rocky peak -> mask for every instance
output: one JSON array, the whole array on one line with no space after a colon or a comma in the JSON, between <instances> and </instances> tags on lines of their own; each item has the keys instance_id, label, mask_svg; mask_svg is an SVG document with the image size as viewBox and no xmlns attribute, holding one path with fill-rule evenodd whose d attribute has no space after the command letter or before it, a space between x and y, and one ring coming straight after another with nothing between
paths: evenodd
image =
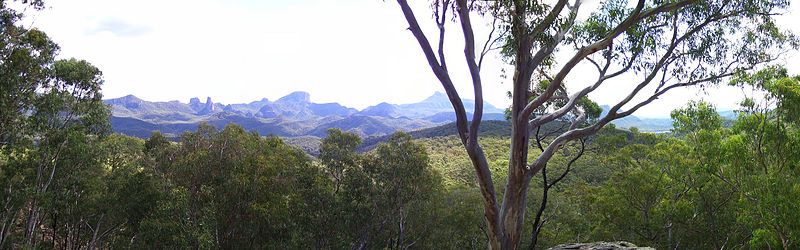
<instances>
[{"instance_id":1,"label":"rocky peak","mask_svg":"<svg viewBox=\"0 0 800 250\"><path fill-rule=\"evenodd\" d=\"M189 102L189 107L196 112L202 109L203 108L203 104L200 102L199 98L195 97L193 98L191 98Z\"/></svg>"},{"instance_id":2,"label":"rocky peak","mask_svg":"<svg viewBox=\"0 0 800 250\"><path fill-rule=\"evenodd\" d=\"M143 100L131 94L124 96L117 99L128 101L131 101L142 102Z\"/></svg>"},{"instance_id":3,"label":"rocky peak","mask_svg":"<svg viewBox=\"0 0 800 250\"><path fill-rule=\"evenodd\" d=\"M390 104L386 102L382 102L374 106L375 107L386 109L389 108L394 108L394 105L392 104Z\"/></svg>"},{"instance_id":4,"label":"rocky peak","mask_svg":"<svg viewBox=\"0 0 800 250\"><path fill-rule=\"evenodd\" d=\"M133 95L127 95L122 97L114 99L110 99L105 102L112 105L117 105L122 106L128 109L136 109L140 107L140 106L144 101L141 99Z\"/></svg>"},{"instance_id":5,"label":"rocky peak","mask_svg":"<svg viewBox=\"0 0 800 250\"><path fill-rule=\"evenodd\" d=\"M442 92L436 91L434 94L422 101L423 102L435 102L433 103L445 102L449 103L449 98L446 94Z\"/></svg>"},{"instance_id":6,"label":"rocky peak","mask_svg":"<svg viewBox=\"0 0 800 250\"><path fill-rule=\"evenodd\" d=\"M253 101L247 104L247 106L253 109L257 110L266 105L270 104L271 102L266 98L262 98L261 100Z\"/></svg>"},{"instance_id":7,"label":"rocky peak","mask_svg":"<svg viewBox=\"0 0 800 250\"><path fill-rule=\"evenodd\" d=\"M361 115L373 116L390 117L397 117L401 116L396 106L385 102L383 102L377 105L368 107L358 113Z\"/></svg>"},{"instance_id":8,"label":"rocky peak","mask_svg":"<svg viewBox=\"0 0 800 250\"><path fill-rule=\"evenodd\" d=\"M202 106L202 107L198 113L200 115L204 115L211 114L216 112L216 110L212 101L210 97L209 98L208 96L206 101ZM197 98L192 98L195 99Z\"/></svg>"},{"instance_id":9,"label":"rocky peak","mask_svg":"<svg viewBox=\"0 0 800 250\"><path fill-rule=\"evenodd\" d=\"M272 106L268 105L264 105L256 114L256 116L266 118L274 118L278 116L277 112L275 110Z\"/></svg>"},{"instance_id":10,"label":"rocky peak","mask_svg":"<svg viewBox=\"0 0 800 250\"><path fill-rule=\"evenodd\" d=\"M310 94L306 92L300 91L295 91L277 100L276 102L281 103L309 103L310 101Z\"/></svg>"}]
</instances>

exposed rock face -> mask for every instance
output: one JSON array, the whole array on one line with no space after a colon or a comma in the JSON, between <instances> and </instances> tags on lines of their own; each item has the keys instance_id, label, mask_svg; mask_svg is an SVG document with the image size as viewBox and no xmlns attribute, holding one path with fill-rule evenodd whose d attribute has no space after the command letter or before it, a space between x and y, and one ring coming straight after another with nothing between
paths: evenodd
<instances>
[{"instance_id":1,"label":"exposed rock face","mask_svg":"<svg viewBox=\"0 0 800 250\"><path fill-rule=\"evenodd\" d=\"M308 109L310 102L310 95L306 92L296 91L275 101L273 104L274 111L279 115L285 118L297 121L302 120L308 120L316 118L312 111Z\"/></svg>"},{"instance_id":2,"label":"exposed rock face","mask_svg":"<svg viewBox=\"0 0 800 250\"><path fill-rule=\"evenodd\" d=\"M310 101L310 94L306 92L300 91L295 91L281 98L276 101L278 103L309 103Z\"/></svg>"},{"instance_id":3,"label":"exposed rock face","mask_svg":"<svg viewBox=\"0 0 800 250\"><path fill-rule=\"evenodd\" d=\"M202 110L202 104L199 99L200 98L195 97L190 99L189 104L190 108L196 111L199 111L201 108Z\"/></svg>"},{"instance_id":4,"label":"exposed rock face","mask_svg":"<svg viewBox=\"0 0 800 250\"><path fill-rule=\"evenodd\" d=\"M107 102L112 105L118 105L123 107L127 109L138 109L144 102L144 101L132 95L128 95L123 97L111 100L111 101Z\"/></svg>"},{"instance_id":5,"label":"exposed rock face","mask_svg":"<svg viewBox=\"0 0 800 250\"><path fill-rule=\"evenodd\" d=\"M337 103L312 103L308 92L296 91L272 102L265 98L254 102L223 105L212 101L210 97L205 100L195 97L190 99L188 104L177 101L163 102L148 102L131 95L119 98L103 100L111 106L113 116L121 119L112 119L112 127L116 132L148 138L151 131L156 130L175 135L195 129L199 123L206 122L220 128L230 123L236 123L248 130L255 130L262 134L273 134L283 136L325 136L328 128L338 128L357 133L363 137L388 135L398 130L411 130L429 127L456 120L446 94L437 93L420 103L403 105L383 103L361 111L343 106ZM492 117L490 105L485 103L483 120ZM443 112L448 112L431 119L422 119L429 115L434 115ZM474 102L464 99L465 105ZM502 118L502 112L495 116Z\"/></svg>"},{"instance_id":6,"label":"exposed rock face","mask_svg":"<svg viewBox=\"0 0 800 250\"><path fill-rule=\"evenodd\" d=\"M256 114L256 116L266 118L274 118L278 116L273 107L268 105L264 105Z\"/></svg>"},{"instance_id":7,"label":"exposed rock face","mask_svg":"<svg viewBox=\"0 0 800 250\"><path fill-rule=\"evenodd\" d=\"M198 112L199 115L205 115L212 114L216 112L216 110L212 101L210 97L208 97L205 104L204 104L202 109L199 111Z\"/></svg>"},{"instance_id":8,"label":"exposed rock face","mask_svg":"<svg viewBox=\"0 0 800 250\"><path fill-rule=\"evenodd\" d=\"M646 247L638 247L632 243L621 241L616 242L603 242L585 243L581 243L563 244L548 249L550 250L654 250L654 248Z\"/></svg>"}]
</instances>

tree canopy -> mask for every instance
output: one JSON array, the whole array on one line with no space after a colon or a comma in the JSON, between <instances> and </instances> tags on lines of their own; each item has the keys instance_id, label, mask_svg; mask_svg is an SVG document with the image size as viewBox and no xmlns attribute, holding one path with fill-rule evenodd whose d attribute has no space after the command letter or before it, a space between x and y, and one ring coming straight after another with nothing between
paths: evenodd
<instances>
[{"instance_id":1,"label":"tree canopy","mask_svg":"<svg viewBox=\"0 0 800 250\"><path fill-rule=\"evenodd\" d=\"M432 1L439 34L437 50L428 42L406 0L397 0L434 73L441 82L457 113L457 134L418 137L399 132L388 137L371 150L362 151L362 138L351 132L331 128L321 140L317 158L275 136L250 132L235 124L220 126L205 124L176 137L155 132L146 140L110 133L109 109L102 101L103 73L85 60L58 58L59 47L44 32L19 26L20 15L0 0L0 249L184 248L203 249L257 248L318 249L481 249L544 248L570 242L624 240L647 246L671 249L696 248L800 248L800 83L800 79L778 65L767 65L785 49L795 48L796 39L776 26L772 17L785 9L789 1L608 0L584 20L576 18L582 1ZM723 83L749 90L734 118L723 118L712 104L699 100L672 111L673 129L670 133L644 133L634 128L621 130L607 124L630 114L675 88ZM511 124L511 135L479 134L482 104L481 59L494 48L515 68L507 123L495 122L494 128ZM452 21L461 25L476 104L472 119L468 119L445 62L443 34ZM629 78L638 80L606 114L587 96L599 87ZM597 67L597 80L577 89L566 89L564 81L580 62ZM495 21L492 35L481 52L476 52L471 19L481 15ZM22 5L42 9L42 1L21 1ZM557 59L557 50L567 51L570 57Z\"/></svg>"},{"instance_id":2,"label":"tree canopy","mask_svg":"<svg viewBox=\"0 0 800 250\"><path fill-rule=\"evenodd\" d=\"M422 29L407 0L397 0L400 8L432 71L447 93L456 114L459 136L475 170L483 198L486 223L492 249L516 249L521 241L528 189L533 175L542 171L554 155L566 144L590 136L612 121L629 115L675 88L715 84L740 72L753 69L773 60L785 49L797 45L796 37L776 26L773 18L787 8L789 1L744 1L712 0L638 1L606 0L583 21L577 18L582 6L582 0L534 1L500 1L434 0L432 6L438 29L438 42L432 43ZM478 140L478 131L483 111L483 83L481 73L482 58L493 48L501 48L501 54L513 68L509 116L512 126L507 182L500 200L496 194L489 164ZM464 59L467 64L476 105L470 120L452 79L446 61L444 36L448 20L456 20L464 38ZM631 90L620 91L619 101L610 108L607 115L585 124L585 115L593 113L585 98L598 88L616 81L624 76L635 79ZM570 128L556 135L533 160L528 160L531 131L545 124L573 117ZM564 90L564 81L580 63L592 64L597 70L596 81L583 83L581 88L568 92ZM493 29L485 43L477 41L473 27L473 14L477 12L493 20ZM572 51L564 58L558 58L558 50ZM476 52L476 45L483 44L483 48Z\"/></svg>"}]
</instances>

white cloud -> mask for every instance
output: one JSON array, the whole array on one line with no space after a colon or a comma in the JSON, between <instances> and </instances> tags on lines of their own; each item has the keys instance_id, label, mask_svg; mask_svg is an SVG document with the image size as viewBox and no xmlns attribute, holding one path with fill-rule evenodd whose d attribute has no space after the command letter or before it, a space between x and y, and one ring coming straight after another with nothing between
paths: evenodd
<instances>
[{"instance_id":1,"label":"white cloud","mask_svg":"<svg viewBox=\"0 0 800 250\"><path fill-rule=\"evenodd\" d=\"M193 96L211 96L215 101L228 103L247 102L265 97L274 100L296 89L311 92L313 102L339 102L347 106L361 108L381 102L402 103L418 101L442 89L430 70L399 9L394 1L360 0L325 1L321 0L297 1L196 0L142 1L88 0L50 0L46 10L27 14L33 16L33 25L45 30L62 48L62 57L76 57L88 60L103 70L106 80L104 91L106 98L133 94L148 100L180 100L185 102ZM448 64L457 88L467 99L473 94L463 57L462 35L457 24L451 22L447 27ZM508 102L505 93L510 87L506 80L500 77L503 65L495 55L485 60L483 70L485 99L497 106L505 106ZM664 115L696 94L694 90L682 90L660 100L635 114L645 116ZM437 40L427 1L412 1L418 18L432 41ZM591 96L602 104L618 100L619 88L615 87L601 90ZM726 94L714 94L707 97L723 108L733 107L728 96L737 91L719 90ZM486 27L477 27L476 36L481 39L489 32ZM792 25L797 32L797 15L792 14L786 25ZM583 10L588 10L598 1L590 1ZM794 73L799 73L797 66L790 65Z\"/></svg>"},{"instance_id":2,"label":"white cloud","mask_svg":"<svg viewBox=\"0 0 800 250\"><path fill-rule=\"evenodd\" d=\"M114 17L110 17L104 19L97 23L96 27L89 29L84 33L87 35L95 35L99 33L108 32L116 36L127 37L135 37L143 35L152 32L152 27L149 26L133 24Z\"/></svg>"}]
</instances>

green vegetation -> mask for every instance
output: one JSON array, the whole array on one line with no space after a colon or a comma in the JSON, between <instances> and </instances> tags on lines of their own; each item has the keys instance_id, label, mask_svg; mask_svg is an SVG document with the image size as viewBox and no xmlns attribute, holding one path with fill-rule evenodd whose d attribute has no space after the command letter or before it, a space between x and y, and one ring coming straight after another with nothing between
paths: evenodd
<instances>
[{"instance_id":1,"label":"green vegetation","mask_svg":"<svg viewBox=\"0 0 800 250\"><path fill-rule=\"evenodd\" d=\"M729 84L765 95L743 99L738 118L727 126L711 104L697 101L673 112L674 130L670 135L618 130L605 124L612 118L599 118L599 107L588 99L579 98L578 109L559 109L568 103L546 102L542 110L532 109L533 122L545 121L553 109L569 111L571 119L553 119L524 131L525 145L514 146L507 123L493 122L472 128L444 127L409 134L399 133L363 145L358 135L331 128L320 143L318 159L274 136L263 136L232 124L220 129L204 123L195 131L181 134L177 143L156 132L145 140L109 133L109 109L101 101L102 72L88 62L76 59L55 60L59 48L41 31L15 26L21 16L0 3L0 170L0 249L94 249L99 248L172 249L410 249L480 249L497 242L486 214L486 194L508 192L514 177L513 149L533 149L520 161L527 163L548 154L538 175L525 179L520 194L523 212L519 232L519 245L535 249L571 242L623 240L663 249L800 248L800 137L800 76L790 76L782 67L767 67L753 74L737 70ZM601 119L592 135L558 142L561 133ZM619 18L596 15L584 30L607 29L599 18ZM467 132L485 135L479 140L465 148ZM35 8L42 8L41 1L21 1ZM474 175L486 166L487 180ZM476 166L475 152L488 161ZM547 91L550 85L544 82L538 91Z\"/></svg>"},{"instance_id":2,"label":"green vegetation","mask_svg":"<svg viewBox=\"0 0 800 250\"><path fill-rule=\"evenodd\" d=\"M486 245L480 194L469 162L455 135L412 140L409 135L397 134L368 153L358 153L359 136L332 129L322 143L318 160L274 137L262 137L232 124L221 131L205 124L196 132L183 134L179 143L171 142L157 132L148 141L120 135L92 137L74 135L55 166L58 170L49 189L38 195L6 192L4 198L16 201L16 218L8 221L4 247L32 246L39 248L83 247L116 248L396 248L479 249ZM796 221L800 194L797 163L800 159L800 127L788 117L790 110L770 109L764 113L742 112L731 128L724 128L711 105L699 101L673 113L677 135L624 132L609 127L587 143L587 148L563 180L551 188L536 248L571 242L623 240L658 248L797 248L800 228ZM0 162L3 167L3 184L23 190L36 191L21 172L34 173L21 165L36 159L31 148L28 155L4 149ZM488 156L507 155L509 139L501 136L487 136L481 142ZM40 223L31 242L25 240L25 220L34 197L39 205ZM542 198L543 181L535 178L529 192L528 214L536 214ZM558 154L547 169L549 176L559 176L573 155ZM490 162L495 181L502 184L508 161ZM533 234L536 216L526 219L524 234ZM779 102L778 107L791 107L789 102ZM797 88L796 80L788 87Z\"/></svg>"},{"instance_id":3,"label":"green vegetation","mask_svg":"<svg viewBox=\"0 0 800 250\"><path fill-rule=\"evenodd\" d=\"M744 74L733 80L735 84L746 81L769 93L762 106L745 106L731 126L726 128L713 106L704 102L694 102L674 112L675 134L620 133L608 128L591 141L586 153L575 164L570 172L551 194L538 246L545 247L567 242L581 242L607 240L626 240L641 245L667 249L777 248L794 249L800 246L797 241L800 226L795 218L799 217L800 181L797 165L800 160L800 123L790 117L800 112L795 104L800 96L799 79L780 75L766 79L755 79L773 68L751 75ZM466 174L472 167L454 135L420 140L430 149L433 167L443 173L447 190L454 192L462 188L475 187L473 176ZM485 136L481 142L487 156L502 155L508 152L508 138ZM529 193L532 201L527 205L530 214L534 215L541 199L541 180L534 180ZM569 158L562 157L552 160L548 175L561 174ZM495 181L501 183L506 162L490 162ZM527 218L524 232L529 235L533 230L533 218ZM473 199L480 200L479 193L472 191ZM471 209L480 210L480 204L473 204ZM744 105L754 105L747 99Z\"/></svg>"},{"instance_id":4,"label":"green vegetation","mask_svg":"<svg viewBox=\"0 0 800 250\"><path fill-rule=\"evenodd\" d=\"M788 8L789 0L747 1L709 0L653 0L649 1L605 0L587 11L582 0L526 1L498 0L494 1L434 0L429 4L435 25L418 21L421 17L407 0L397 0L398 7L428 66L448 96L454 110L459 138L473 168L482 198L489 249L517 249L523 245L528 217L535 216L531 248L535 247L543 224L542 213L547 207L548 193L565 175L546 176L548 165L555 165L557 154L570 151L574 159L585 154L586 141L616 119L622 124L630 124L632 113L674 89L695 86L715 85L743 71L762 68L789 48L798 48L798 40L791 32L782 30L773 18ZM511 126L508 156L499 158L487 157L480 138L484 87L495 81L483 79L483 58L494 49L503 60L502 75L507 76L510 105L505 115ZM540 177L542 181L542 202L534 216L528 213L530 189ZM611 105L606 111L589 99L590 94L608 85L614 93L603 93ZM509 159L504 184L497 181L494 161ZM552 122L572 122L565 129L552 133L539 134L541 127ZM466 92L456 86L470 83L475 105L471 108L460 101ZM454 41L463 51L463 57L447 53ZM474 31L491 19L491 32L481 34ZM448 68L454 58L462 58L465 69ZM459 32L463 39L447 41L446 30ZM568 89L566 81L581 81L576 89ZM570 160L565 169L570 169L576 160ZM497 185L504 185L502 192L497 192ZM469 75L467 82L457 76ZM450 22L455 29L445 29ZM427 29L420 24L432 26Z\"/></svg>"}]
</instances>

